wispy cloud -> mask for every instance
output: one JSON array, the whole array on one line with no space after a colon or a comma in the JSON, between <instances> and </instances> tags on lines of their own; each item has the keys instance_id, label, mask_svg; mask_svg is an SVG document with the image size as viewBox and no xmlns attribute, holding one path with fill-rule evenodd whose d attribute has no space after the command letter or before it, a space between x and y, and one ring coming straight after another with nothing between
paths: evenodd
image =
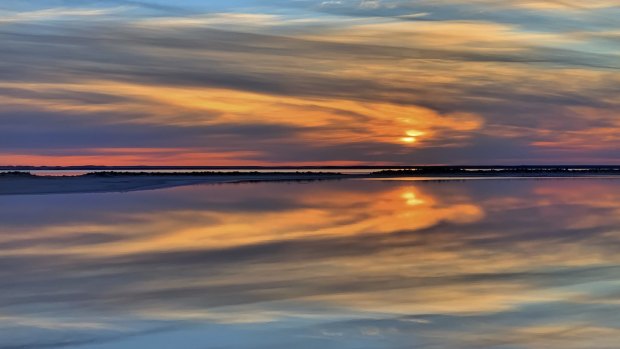
<instances>
[{"instance_id":1,"label":"wispy cloud","mask_svg":"<svg viewBox=\"0 0 620 349\"><path fill-rule=\"evenodd\" d=\"M311 1L288 4L285 12L277 2L267 2L256 8L223 5L207 8L181 3L184 13L143 12L126 4L112 8L52 8L9 11L2 33L0 101L2 115L30 114L22 124L37 123L42 133L54 134L53 120L60 120L60 114L79 118L82 131L89 135L112 124L138 134L141 126L170 133L170 148L197 152L239 154L248 143L258 155L250 160L259 163L287 162L305 155L304 161L338 161L398 163L521 162L571 161L569 149L582 148L577 157L608 158L615 141L616 122L619 47L613 44L618 27L598 16L611 3L604 1L583 5L578 12L574 2L533 1L475 2L344 1L327 5ZM219 125L245 124L287 128L291 133L268 134L239 132L216 135ZM138 148L128 137L110 135L109 143L122 148ZM2 148L15 155L16 144L6 139ZM496 6L516 8L512 16L497 10ZM605 146L587 146L604 134ZM78 142L81 147L96 148L102 142ZM183 129L194 144L175 136ZM73 148L51 142L47 148ZM561 158L549 155L551 150L563 153ZM531 6L549 9L541 12L532 11ZM408 132L420 135L413 142ZM204 137L192 136L201 131Z\"/></svg>"}]
</instances>

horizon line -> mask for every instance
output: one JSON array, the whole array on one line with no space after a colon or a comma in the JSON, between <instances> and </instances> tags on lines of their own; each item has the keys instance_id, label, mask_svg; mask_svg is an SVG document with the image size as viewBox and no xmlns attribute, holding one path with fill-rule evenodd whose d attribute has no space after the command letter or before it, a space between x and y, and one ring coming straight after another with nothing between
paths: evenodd
<instances>
[{"instance_id":1,"label":"horizon line","mask_svg":"<svg viewBox=\"0 0 620 349\"><path fill-rule=\"evenodd\" d=\"M421 165L321 165L242 165L238 166L230 165L193 165L189 166L179 165L71 165L67 166L57 165L0 165L0 171L25 169L34 170L40 169L51 170L87 170L110 169L396 169L417 168L432 167L455 168L504 168L519 167L540 168L544 167L555 168L567 167L578 168L586 168L609 167L620 168L620 164L454 164L446 165L425 164Z\"/></svg>"}]
</instances>

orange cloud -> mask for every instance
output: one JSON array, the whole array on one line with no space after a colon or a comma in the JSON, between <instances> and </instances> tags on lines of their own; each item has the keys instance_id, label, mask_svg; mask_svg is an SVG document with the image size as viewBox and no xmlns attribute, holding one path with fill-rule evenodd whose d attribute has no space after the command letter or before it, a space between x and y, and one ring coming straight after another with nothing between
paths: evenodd
<instances>
[{"instance_id":1,"label":"orange cloud","mask_svg":"<svg viewBox=\"0 0 620 349\"><path fill-rule=\"evenodd\" d=\"M51 164L55 166L71 166L107 164L111 166L151 165L156 166L165 163L176 164L188 166L199 164L218 164L222 166L231 166L256 165L258 161L252 160L241 160L246 157L257 157L258 153L250 151L219 153L212 153L191 148L95 148L91 149L80 149L78 155L71 155L72 150L66 150L62 156L54 155L41 155L6 153L0 153L2 160L6 165L21 166L47 166Z\"/></svg>"},{"instance_id":2,"label":"orange cloud","mask_svg":"<svg viewBox=\"0 0 620 349\"><path fill-rule=\"evenodd\" d=\"M454 140L454 132L466 137L469 132L480 129L483 124L482 118L476 114L462 112L442 114L424 107L372 101L357 101L338 98L288 97L226 89L137 84L108 81L85 81L81 83L36 84L2 83L0 87L15 87L42 92L51 92L57 90L80 92L106 93L126 97L126 102L95 105L69 100L47 100L23 98L0 98L5 104L4 109L26 105L46 110L77 114L98 112L123 113L130 109L134 114L145 115L128 121L136 123L190 126L195 125L215 125L225 123L241 124L246 123L265 123L295 126L300 128L304 141L319 142L324 145L357 142L379 142L400 144L408 132L416 132L417 144L432 141L441 145L445 132L450 134L448 145Z\"/></svg>"}]
</instances>

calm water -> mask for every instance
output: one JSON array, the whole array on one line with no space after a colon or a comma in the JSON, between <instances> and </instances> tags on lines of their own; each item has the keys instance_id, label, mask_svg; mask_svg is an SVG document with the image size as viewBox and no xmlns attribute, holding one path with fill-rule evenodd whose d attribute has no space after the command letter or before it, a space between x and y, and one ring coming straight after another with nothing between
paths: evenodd
<instances>
[{"instance_id":1,"label":"calm water","mask_svg":"<svg viewBox=\"0 0 620 349\"><path fill-rule=\"evenodd\" d=\"M391 181L336 181L304 183L265 183L199 186L119 194L85 194L0 197L0 348L118 348L277 349L544 348L617 348L620 334L620 180L568 179L560 180L497 180L423 182Z\"/></svg>"}]
</instances>

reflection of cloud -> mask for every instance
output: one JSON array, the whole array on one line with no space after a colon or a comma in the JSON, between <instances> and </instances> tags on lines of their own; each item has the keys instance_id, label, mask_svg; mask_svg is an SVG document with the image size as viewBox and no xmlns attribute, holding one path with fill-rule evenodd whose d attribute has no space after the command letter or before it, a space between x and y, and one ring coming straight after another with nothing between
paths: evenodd
<instances>
[{"instance_id":1,"label":"reflection of cloud","mask_svg":"<svg viewBox=\"0 0 620 349\"><path fill-rule=\"evenodd\" d=\"M406 190L407 200L403 202L402 189L377 193L371 197L359 192L347 193L336 196L329 190L320 189L316 196L299 196L296 204L285 202L275 210L243 210L244 206L235 205L236 211L226 210L223 214L218 212L217 207L207 202L209 210L180 206L164 214L158 213L158 219L154 220L151 213L130 215L120 214L127 221L126 226L105 226L93 224L79 228L82 233L96 233L93 243L80 244L81 239L75 239L74 230L64 226L43 227L38 231L40 235L52 234L57 240L63 232L70 232L74 238L67 239L67 243L79 241L71 247L60 245L63 253L109 256L136 252L140 253L181 250L192 250L237 248L281 240L323 238L336 238L372 233L387 233L395 231L424 229L444 221L467 223L479 220L483 215L481 209L472 204L461 204L445 205L414 188ZM21 246L27 247L27 251L44 254L51 246L44 244L39 247L32 239L21 245L17 238L13 243L6 241L5 246L14 246L16 251ZM114 239L118 231L131 231L133 237L118 240ZM409 200L416 200L416 206L411 208ZM270 208L264 201L260 205ZM295 208L283 211L283 207ZM186 218L187 224L179 223Z\"/></svg>"},{"instance_id":2,"label":"reflection of cloud","mask_svg":"<svg viewBox=\"0 0 620 349\"><path fill-rule=\"evenodd\" d=\"M386 341L402 342L412 337L447 348L459 348L455 338L461 338L466 348L510 340L515 343L546 343L547 336L534 334L586 323L573 337L558 331L558 348L569 339L576 343L613 322L617 293L614 245L618 237L612 228L619 222L609 213L619 198L614 197L615 181L485 181L434 183L351 181L301 184L273 183L193 187L127 194L59 195L36 197L14 197L0 214L4 233L0 237L0 289L9 291L0 296L0 306L28 327L28 320L65 317L72 323L95 324L104 328L111 324L107 316L125 321L130 331L136 326L150 327L147 321L221 323L232 328L253 323L268 328L293 319L306 323L290 333L313 331L344 334L327 338L346 342L370 327L380 334L376 347L391 347ZM603 193L600 201L583 193ZM59 327L56 332L78 331Z\"/></svg>"}]
</instances>

